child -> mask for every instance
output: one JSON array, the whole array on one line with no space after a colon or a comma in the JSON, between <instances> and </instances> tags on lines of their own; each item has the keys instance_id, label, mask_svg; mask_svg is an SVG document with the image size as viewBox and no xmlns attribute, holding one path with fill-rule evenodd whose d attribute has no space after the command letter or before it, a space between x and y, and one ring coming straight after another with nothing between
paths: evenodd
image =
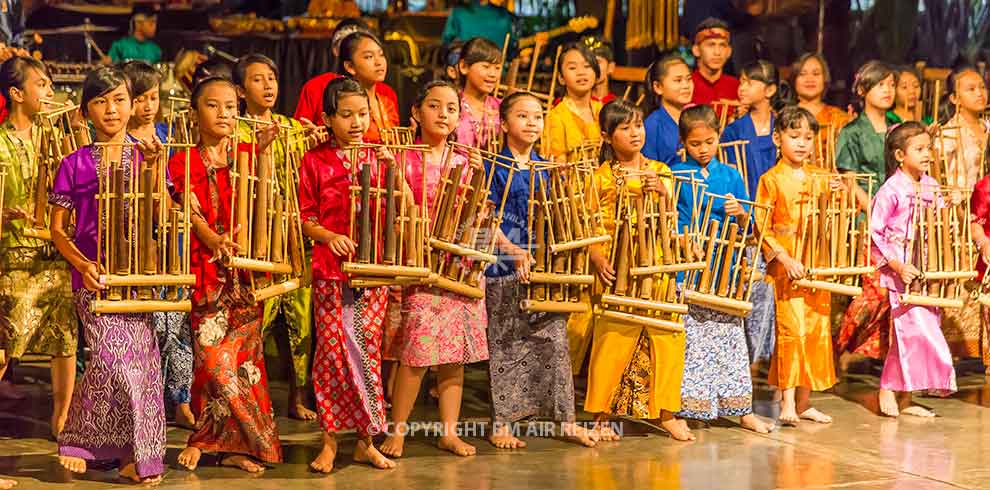
<instances>
[{"instance_id":1,"label":"child","mask_svg":"<svg viewBox=\"0 0 990 490\"><path fill-rule=\"evenodd\" d=\"M179 464L193 471L198 465L202 452L220 453L220 465L239 468L250 473L260 473L266 468L254 460L266 463L281 462L282 454L267 384L261 333L262 307L254 302L249 290L247 273L224 267L222 258L233 254L236 247L231 237L238 231L226 229L231 219L232 193L231 169L235 157L237 102L236 86L228 79L212 77L201 81L193 91L190 100L190 117L196 121L199 137L198 146L188 149L190 162L188 189L184 189L186 176L186 152L179 152L171 157L169 167L177 194L187 191L193 193L194 208L190 254L191 269L196 276L196 286L192 294L193 307L190 316L195 345L194 373L191 402L198 424L177 460ZM274 124L264 129L258 136L259 165L270 165L265 149L274 139L278 129ZM239 152L252 151L252 146L241 143L237 146Z\"/></svg>"},{"instance_id":2,"label":"child","mask_svg":"<svg viewBox=\"0 0 990 490\"><path fill-rule=\"evenodd\" d=\"M304 286L286 294L265 300L262 338L268 337L271 332L270 328L281 310L285 321L279 322L286 330L289 354L280 356L289 378L289 399L288 416L300 420L316 420L316 413L306 407L305 398L309 367L309 353L312 347L311 287ZM238 87L238 93L244 102L245 116L257 120L277 123L295 133L291 138L300 139L303 126L299 121L273 112L278 96L278 68L270 58L259 54L250 54L240 58L234 70L234 82ZM246 121L238 121L238 141L249 144L254 142L254 125ZM271 145L274 161L278 162L285 161L287 152L284 141L281 136Z\"/></svg>"},{"instance_id":3,"label":"child","mask_svg":"<svg viewBox=\"0 0 990 490\"><path fill-rule=\"evenodd\" d=\"M45 156L36 154L35 142L41 130L34 123L36 114L46 108L45 101L54 97L51 79L44 64L30 57L16 56L5 61L0 67L0 91L10 113L0 128L0 160L7 163L2 205L3 225L0 235L0 303L6 306L0 311L0 348L6 354L0 362L0 378L10 363L28 352L52 355L51 367L54 404L50 430L55 437L60 432L67 416L76 376L77 322L71 291L70 273L67 265L47 242L24 236L24 230L45 225L34 221L33 205L37 189L38 167ZM0 398L23 399L24 395L15 390L13 384L0 380Z\"/></svg>"},{"instance_id":4,"label":"child","mask_svg":"<svg viewBox=\"0 0 990 490\"><path fill-rule=\"evenodd\" d=\"M565 94L559 103L547 113L546 128L548 148L540 150L545 155L559 161L567 159L570 152L586 142L600 140L601 136L598 124L598 115L602 105L591 97L596 82L601 76L599 66L594 55L588 47L580 43L571 43L564 46L561 53L557 76L559 84L563 87Z\"/></svg>"},{"instance_id":5,"label":"child","mask_svg":"<svg viewBox=\"0 0 990 490\"><path fill-rule=\"evenodd\" d=\"M853 87L854 94L862 100L863 109L857 117L843 128L838 137L836 163L840 171L872 174L877 184L887 178L884 160L884 137L887 129L885 113L893 104L895 88L895 74L888 66L878 61L869 61L858 70ZM887 291L879 284L879 273L863 277L863 294L853 299L843 318L836 348L836 352L853 352L873 358L880 359L886 347L880 336L886 335L889 307ZM857 198L860 208L864 210L869 206L870 199L865 190L857 189Z\"/></svg>"},{"instance_id":6,"label":"child","mask_svg":"<svg viewBox=\"0 0 990 490\"><path fill-rule=\"evenodd\" d=\"M732 54L732 50L729 27L724 21L713 18L708 18L701 22L696 29L693 40L692 53L697 60L697 65L692 77L694 84L694 90L691 102L695 104L711 104L716 102L737 100L739 80L732 76L724 73L724 68Z\"/></svg>"},{"instance_id":7,"label":"child","mask_svg":"<svg viewBox=\"0 0 990 490\"><path fill-rule=\"evenodd\" d=\"M681 410L677 417L712 420L722 416L740 416L743 428L766 434L773 429L773 424L762 421L752 411L752 388L745 335L741 318L725 314L698 305L689 305L689 312L684 321L686 336L685 367L682 384ZM687 152L686 161L671 166L672 173L684 172L706 184L708 193L731 196L727 199L716 199L711 209L711 219L718 221L721 226L732 220L746 219L747 211L735 198L748 199L744 181L736 170L718 161L715 157L717 151L719 123L716 113L708 106L695 106L684 110L680 118L679 132ZM694 193L690 186L682 186L678 201L678 225L683 226L697 222L701 216L694 216ZM681 424L684 431L690 432L682 419Z\"/></svg>"},{"instance_id":8,"label":"child","mask_svg":"<svg viewBox=\"0 0 990 490\"><path fill-rule=\"evenodd\" d=\"M500 101L491 95L495 91L502 65L501 52L493 42L480 36L467 41L462 48L458 66L460 77L463 81L461 97L461 112L456 134L457 141L462 144L479 148L488 148L495 133L500 127L499 112Z\"/></svg>"},{"instance_id":9,"label":"child","mask_svg":"<svg viewBox=\"0 0 990 490\"><path fill-rule=\"evenodd\" d=\"M656 108L645 120L646 141L642 153L647 159L673 165L681 160L677 152L683 148L678 137L678 121L682 111L692 100L694 85L690 68L682 57L675 55L669 55L650 65L647 72L645 83L650 94L651 105Z\"/></svg>"},{"instance_id":10,"label":"child","mask_svg":"<svg viewBox=\"0 0 990 490\"><path fill-rule=\"evenodd\" d=\"M109 172L108 162L119 162L125 167L125 178L131 178L144 158L156 159L162 145L156 142L136 142L127 135L127 125L132 109L132 96L126 75L115 67L102 67L90 72L83 83L81 109L95 130L95 141L111 146L86 145L62 160L48 198L52 206L50 224L52 239L59 252L72 267L72 286L77 310L91 354L84 373L76 385L64 428L58 437L60 464L73 473L85 473L88 460L119 460L119 476L137 483L158 483L165 470L165 417L159 351L148 314L136 313L95 315L90 308L97 291L104 288L97 262L98 220L102 219L97 198L99 173ZM72 238L69 234L73 214L75 219Z\"/></svg>"},{"instance_id":11,"label":"child","mask_svg":"<svg viewBox=\"0 0 990 490\"><path fill-rule=\"evenodd\" d=\"M975 280L982 284L990 262L990 175L986 175L975 185L971 198L971 221L970 228L978 256L977 269L981 275ZM980 307L980 315L982 319L981 331L984 339L990 334L990 307ZM990 366L990 351L985 349L980 353L984 366Z\"/></svg>"},{"instance_id":12,"label":"child","mask_svg":"<svg viewBox=\"0 0 990 490\"><path fill-rule=\"evenodd\" d=\"M659 420L660 425L678 441L692 440L692 436L673 415L681 408L681 379L684 367L684 334L666 332L620 321L601 319L595 322L593 345L588 373L588 388L584 407L587 412L595 413L601 440L618 440L619 436L612 431L607 422L610 416L618 416ZM623 184L631 194L641 196L646 192L657 192L660 199L668 199L673 193L673 178L667 165L647 159L640 154L645 136L642 110L631 103L619 100L604 105L599 117L604 137L600 166L595 172L594 181L598 191L598 206L603 214L605 229L599 231L614 234L617 198ZM609 246L592 247L591 259L600 280L609 286L614 279L614 272L609 261ZM646 176L623 176L626 171L647 172ZM642 389L630 391L628 387L642 385ZM672 282L659 287L676 287Z\"/></svg>"},{"instance_id":13,"label":"child","mask_svg":"<svg viewBox=\"0 0 990 490\"><path fill-rule=\"evenodd\" d=\"M401 365L398 369L392 409L392 424L395 434L390 435L382 445L381 451L388 456L399 457L403 454L404 430L427 369L436 366L438 374L440 416L445 432L436 442L439 448L461 456L475 455L476 449L459 438L457 429L464 379L464 365L489 359L486 333L487 320L485 302L427 286L413 286L403 289L401 326L399 330L397 350ZM456 88L447 81L435 81L427 84L416 99L412 112L421 136L416 141L431 147L423 156L416 152L408 152L406 178L418 206L425 195L430 209L435 203L446 156L448 139L455 128L461 103ZM468 166L468 158L456 153L451 156L451 166ZM425 158L426 185L423 189L422 158ZM470 172L464 172L465 180L469 179Z\"/></svg>"},{"instance_id":14,"label":"child","mask_svg":"<svg viewBox=\"0 0 990 490\"><path fill-rule=\"evenodd\" d=\"M916 119L919 113L919 109L921 90L921 75L911 66L902 66L896 70L897 83L895 93L895 104L886 114L888 126ZM922 120L926 125L931 124L933 120L931 116L924 116Z\"/></svg>"},{"instance_id":15,"label":"child","mask_svg":"<svg viewBox=\"0 0 990 490\"><path fill-rule=\"evenodd\" d=\"M923 124L908 121L893 129L887 137L885 153L889 177L874 196L870 227L873 257L881 275L880 282L889 292L892 338L881 376L879 398L881 413L894 418L901 413L923 417L933 417L934 413L919 406L911 406L911 392L924 390L944 397L957 390L953 359L941 330L938 308L901 304L899 298L921 274L911 262L910 254L914 236L911 227L914 201L920 199L930 206L936 197L931 190L939 184L927 174L932 163L932 141ZM900 406L908 406L900 411L894 391L901 393ZM947 205L938 201L937 206Z\"/></svg>"},{"instance_id":16,"label":"child","mask_svg":"<svg viewBox=\"0 0 990 490\"><path fill-rule=\"evenodd\" d=\"M831 424L832 418L810 406L810 391L825 391L836 383L830 328L831 295L827 291L796 287L790 282L804 277L807 265L801 263L796 236L804 215L810 212L807 197L812 191L812 173L823 173L824 169L806 163L813 152L818 123L810 111L790 105L777 118L773 134L773 143L780 147L780 161L760 178L755 202L771 206L769 219L765 221L767 211L758 211L756 217L757 224L766 223L766 229L760 230L764 237L764 252L767 262L768 279L774 286L776 305L776 345L767 381L782 391L780 421L785 424L796 424L802 419Z\"/></svg>"},{"instance_id":17,"label":"child","mask_svg":"<svg viewBox=\"0 0 990 490\"><path fill-rule=\"evenodd\" d=\"M592 99L597 101L604 105L612 101L618 99L616 95L610 91L610 78L614 71L616 64L613 49L611 43L603 40L596 36L588 36L582 39L595 56L599 69L600 75L594 87L592 95Z\"/></svg>"},{"instance_id":18,"label":"child","mask_svg":"<svg viewBox=\"0 0 990 490\"><path fill-rule=\"evenodd\" d=\"M500 229L495 237L499 261L486 270L486 307L488 315L488 337L494 430L488 438L494 446L501 449L525 448L525 443L514 436L510 425L530 416L549 417L564 424L565 434L578 443L591 447L595 445L595 435L575 425L574 387L568 356L566 317L553 313L528 313L521 310L520 303L525 297L530 268L535 260L524 247L528 247L528 204L531 169L528 163L541 161L533 149L543 131L543 108L539 99L529 92L516 92L507 97L500 107L505 146L501 153L503 165L517 167L510 183L506 181L510 172L503 166L495 167L491 185L491 197L493 201L508 193ZM532 179L548 179L546 171L539 171Z\"/></svg>"},{"instance_id":19,"label":"child","mask_svg":"<svg viewBox=\"0 0 990 490\"><path fill-rule=\"evenodd\" d=\"M136 4L133 9L130 25L130 36L119 39L112 44L108 54L110 60L114 63L131 60L140 60L152 64L160 62L162 54L160 48L152 39L156 36L157 26L157 13L153 6Z\"/></svg>"},{"instance_id":20,"label":"child","mask_svg":"<svg viewBox=\"0 0 990 490\"><path fill-rule=\"evenodd\" d=\"M388 292L386 287L351 289L340 267L347 257L355 253L356 245L349 237L351 165L372 165L373 180L382 171L380 163L394 164L393 156L382 149L374 155L367 149L360 151L358 162L352 162L344 148L361 142L368 129L370 114L368 91L362 84L350 78L340 78L330 82L323 98L325 104L323 120L330 133L330 140L306 152L301 165L299 192L304 235L315 242L313 250L313 289L317 346L313 364L313 377L320 423L323 430L323 449L309 467L318 472L327 473L332 471L337 450L336 431L357 430L358 439L353 460L382 469L394 468L395 464L375 448L372 438L384 430L385 411L381 372L381 341Z\"/></svg>"},{"instance_id":21,"label":"child","mask_svg":"<svg viewBox=\"0 0 990 490\"><path fill-rule=\"evenodd\" d=\"M397 126L399 122L398 106L395 100L379 95L378 85L384 83L388 68L388 62L380 39L367 32L357 31L344 38L341 42L336 72L350 76L362 86L367 93L370 106L370 121L364 138L365 142L381 142L380 129Z\"/></svg>"},{"instance_id":22,"label":"child","mask_svg":"<svg viewBox=\"0 0 990 490\"><path fill-rule=\"evenodd\" d=\"M190 407L190 386L192 382L193 360L191 333L187 320L187 315L177 312L153 312L151 318L162 356L162 363L166 397L174 407L176 425L191 429L195 427L195 420ZM128 124L128 133L136 139L147 141L156 139L163 143L168 142L168 129L166 123L156 123L159 109L159 92L161 75L156 69L145 61L133 60L122 64L121 69L127 76L134 94L133 113Z\"/></svg>"},{"instance_id":23,"label":"child","mask_svg":"<svg viewBox=\"0 0 990 490\"><path fill-rule=\"evenodd\" d=\"M777 162L777 147L773 141L774 113L782 98L776 69L770 62L759 60L742 69L739 90L740 103L748 108L747 113L727 126L721 138L722 142L748 141L745 150L747 189L749 195L755 195L760 177ZM754 307L746 319L745 323L751 362L756 362L771 356L774 349L774 328L775 322L774 287L766 281L755 282L750 297ZM765 272L766 264L754 247L748 247L747 252L761 274ZM735 152L729 151L726 160L737 165Z\"/></svg>"},{"instance_id":24,"label":"child","mask_svg":"<svg viewBox=\"0 0 990 490\"><path fill-rule=\"evenodd\" d=\"M838 107L826 104L824 100L830 81L830 74L828 66L823 56L817 53L811 52L802 55L792 64L790 85L796 96L797 105L811 112L819 123L820 131L816 142L815 153L816 162L820 165L830 166L832 161L831 149L833 145L834 136L848 122L849 114L844 110Z\"/></svg>"}]
</instances>

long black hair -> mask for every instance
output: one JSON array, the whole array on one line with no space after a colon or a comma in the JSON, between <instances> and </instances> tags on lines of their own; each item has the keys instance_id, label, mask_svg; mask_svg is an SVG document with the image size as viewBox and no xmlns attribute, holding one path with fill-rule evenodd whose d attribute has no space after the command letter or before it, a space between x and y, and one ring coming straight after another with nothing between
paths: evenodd
<instances>
[{"instance_id":1,"label":"long black hair","mask_svg":"<svg viewBox=\"0 0 990 490\"><path fill-rule=\"evenodd\" d=\"M948 120L955 116L957 107L951 101L951 97L957 93L957 86L960 79L965 75L969 73L975 73L981 81L986 90L986 81L980 74L977 68L971 65L962 65L953 70L947 80L944 94L940 100L940 111L936 116L939 124L946 124ZM923 81L920 77L918 81Z\"/></svg>"},{"instance_id":2,"label":"long black hair","mask_svg":"<svg viewBox=\"0 0 990 490\"><path fill-rule=\"evenodd\" d=\"M130 82L125 73L119 68L112 66L102 66L89 72L84 80L80 105L83 115L88 115L87 105L94 99L102 96L114 90L118 87L122 85L126 86L129 97L133 98L133 95Z\"/></svg>"},{"instance_id":3,"label":"long black hair","mask_svg":"<svg viewBox=\"0 0 990 490\"><path fill-rule=\"evenodd\" d=\"M0 64L0 90L8 108L11 106L10 91L11 88L17 88L23 90L27 79L28 69L33 68L50 80L51 78L46 66L40 61L32 57L18 56L14 56Z\"/></svg>"},{"instance_id":4,"label":"long black hair","mask_svg":"<svg viewBox=\"0 0 990 490\"><path fill-rule=\"evenodd\" d=\"M591 67L595 75L595 82L601 78L601 70L594 53L587 45L581 42L571 42L564 45L560 52L562 60L566 54L572 51L577 51L582 57ZM557 67L556 77L563 75L563 66L562 62ZM561 82L559 89L561 97L566 95L566 87Z\"/></svg>"},{"instance_id":5,"label":"long black hair","mask_svg":"<svg viewBox=\"0 0 990 490\"><path fill-rule=\"evenodd\" d=\"M783 108L789 98L789 86L780 84L777 68L771 62L764 60L758 60L745 66L740 73L740 79L743 75L750 80L761 82L768 86L776 86L776 91L770 99L771 110L776 112Z\"/></svg>"},{"instance_id":6,"label":"long black hair","mask_svg":"<svg viewBox=\"0 0 990 490\"><path fill-rule=\"evenodd\" d=\"M345 76L347 72L344 65L347 61L353 63L357 48L361 40L365 39L369 39L375 42L378 46L384 50L382 42L373 34L367 31L359 30L349 34L341 40L339 48L339 55L336 61L335 72Z\"/></svg>"},{"instance_id":7,"label":"long black hair","mask_svg":"<svg viewBox=\"0 0 990 490\"><path fill-rule=\"evenodd\" d=\"M413 103L413 107L422 110L422 105L432 89L439 87L443 87L448 88L454 92L457 98L458 109L460 110L461 102L461 97L459 91L452 82L444 79L440 79L431 81L424 85L418 93ZM422 129L421 121L416 121L416 138L420 137L422 133ZM456 127L448 136L447 141L456 141Z\"/></svg>"},{"instance_id":8,"label":"long black hair","mask_svg":"<svg viewBox=\"0 0 990 490\"><path fill-rule=\"evenodd\" d=\"M921 122L915 121L909 121L894 126L889 130L885 140L885 145L884 158L886 171L886 175L888 179L894 174L900 165L895 158L895 153L897 150L906 151L910 139L921 134L927 133L927 128Z\"/></svg>"},{"instance_id":9,"label":"long black hair","mask_svg":"<svg viewBox=\"0 0 990 490\"><path fill-rule=\"evenodd\" d=\"M649 112L655 110L662 105L662 97L653 90L654 83L658 83L662 84L663 79L667 76L671 68L676 65L682 65L689 68L688 64L681 56L674 54L669 54L655 61L648 67L644 82L648 95L647 99Z\"/></svg>"},{"instance_id":10,"label":"long black hair","mask_svg":"<svg viewBox=\"0 0 990 490\"><path fill-rule=\"evenodd\" d=\"M152 89L160 85L162 76L158 70L148 62L141 60L130 60L118 65L130 81L132 91L134 96L138 97Z\"/></svg>"},{"instance_id":11,"label":"long black hair","mask_svg":"<svg viewBox=\"0 0 990 490\"><path fill-rule=\"evenodd\" d=\"M359 82L349 77L343 77L332 80L324 90L323 99L323 111L328 116L336 115L340 99L346 96L356 95L364 97L366 101L369 100L367 93L361 86Z\"/></svg>"},{"instance_id":12,"label":"long black hair","mask_svg":"<svg viewBox=\"0 0 990 490\"><path fill-rule=\"evenodd\" d=\"M644 117L644 112L639 106L621 99L616 99L606 104L601 110L598 118L599 126L603 134L611 136L620 125L638 120L642 121ZM614 149L607 141L603 141L601 147L599 154L599 160L600 164L613 160L615 157Z\"/></svg>"}]
</instances>

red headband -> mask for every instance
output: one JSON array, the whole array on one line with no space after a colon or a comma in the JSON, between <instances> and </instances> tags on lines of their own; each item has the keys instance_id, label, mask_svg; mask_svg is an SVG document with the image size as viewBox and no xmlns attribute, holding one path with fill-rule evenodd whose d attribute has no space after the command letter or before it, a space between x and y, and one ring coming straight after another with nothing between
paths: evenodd
<instances>
[{"instance_id":1,"label":"red headband","mask_svg":"<svg viewBox=\"0 0 990 490\"><path fill-rule=\"evenodd\" d=\"M695 37L695 44L700 44L707 40L714 39L725 39L727 42L730 41L730 36L729 32L721 28L709 28L698 32Z\"/></svg>"}]
</instances>

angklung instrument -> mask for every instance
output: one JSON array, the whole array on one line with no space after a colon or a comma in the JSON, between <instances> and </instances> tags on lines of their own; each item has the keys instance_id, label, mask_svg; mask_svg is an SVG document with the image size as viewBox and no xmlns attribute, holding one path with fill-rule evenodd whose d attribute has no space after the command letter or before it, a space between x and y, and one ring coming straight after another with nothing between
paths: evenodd
<instances>
[{"instance_id":1,"label":"angklung instrument","mask_svg":"<svg viewBox=\"0 0 990 490\"><path fill-rule=\"evenodd\" d=\"M770 212L762 213L758 211L769 211L771 207L754 202L712 193L705 191L701 198L702 219L695 224L698 228L696 235L702 251L702 259L707 266L700 271L691 271L687 273L683 286L686 300L689 304L697 305L734 316L746 317L754 306L751 301L752 285L757 279L757 269L746 256L745 249L752 241L758 251L763 249L763 235L754 232L750 217L755 213L764 216L761 223L756 223L758 229L765 229L770 216ZM747 210L743 219L727 215L722 221L712 218L712 211L716 204L721 207L726 199L734 199Z\"/></svg>"},{"instance_id":2,"label":"angklung instrument","mask_svg":"<svg viewBox=\"0 0 990 490\"><path fill-rule=\"evenodd\" d=\"M226 266L248 272L247 277L255 302L287 293L301 287L305 276L305 254L298 195L299 163L305 150L319 141L304 130L280 124L278 137L285 150L285 160L276 162L272 157L274 141L262 154L257 150L256 138L252 138L247 151L243 151L235 144L234 167L231 172L231 216L228 230L236 230L232 238L240 249L224 260ZM249 123L254 135L271 122L240 117L236 119Z\"/></svg>"},{"instance_id":3,"label":"angklung instrument","mask_svg":"<svg viewBox=\"0 0 990 490\"><path fill-rule=\"evenodd\" d=\"M63 159L74 151L90 142L88 132L74 127L72 119L80 106L69 104L53 109L40 112L35 115L34 123L38 136L34 141L36 145L37 171L33 185L35 190L33 208L33 226L24 229L23 234L27 237L51 241L51 236L48 224L48 194L53 184L54 178Z\"/></svg>"},{"instance_id":4,"label":"angklung instrument","mask_svg":"<svg viewBox=\"0 0 990 490\"><path fill-rule=\"evenodd\" d=\"M429 265L430 249L426 238L429 230L429 214L425 200L417 206L406 184L407 152L429 150L427 145L359 143L345 149L349 154L351 165L349 236L357 245L356 254L343 263L341 268L349 277L349 285L355 288L423 284L427 283L431 273ZM384 164L377 159L375 153L379 148L391 151L397 160L393 164ZM425 169L421 168L419 173L425 177ZM421 161L425 167L425 157Z\"/></svg>"},{"instance_id":5,"label":"angklung instrument","mask_svg":"<svg viewBox=\"0 0 990 490\"><path fill-rule=\"evenodd\" d=\"M590 267L589 247L611 241L611 236L595 232L602 229L600 212L586 204L599 201L592 177L597 160L554 163L529 161L530 173L527 228L528 246L535 260L529 279L526 298L520 306L524 311L570 313L588 311L588 303L580 301L581 294L588 294L595 280Z\"/></svg>"},{"instance_id":6,"label":"angklung instrument","mask_svg":"<svg viewBox=\"0 0 990 490\"><path fill-rule=\"evenodd\" d=\"M180 255L180 250L189 251L191 224L191 193L187 191L174 199L170 196L166 172L167 150L156 158L138 161L136 142L114 143L96 143L94 147L103 149L101 160L97 164L98 175L97 264L101 272L100 281L108 287L96 293L97 297L90 305L94 313L128 313L161 311L190 312L192 306L189 292L196 282L196 276L190 273L190 254ZM186 157L183 189L189 189L188 179L190 164L188 152ZM108 157L114 147L122 148L120 162ZM181 148L187 149L193 145L165 144L164 149Z\"/></svg>"},{"instance_id":7,"label":"angklung instrument","mask_svg":"<svg viewBox=\"0 0 990 490\"><path fill-rule=\"evenodd\" d=\"M429 210L430 214L429 246L432 250L430 264L431 272L429 283L433 286L471 298L484 299L484 292L481 287L482 275L487 266L496 262L494 238L501 224L515 166L501 162L497 154L451 142L446 152L433 208ZM491 185L497 167L508 168L507 179L502 195L491 195ZM458 150L477 153L482 161L470 160L466 166L452 165L452 155Z\"/></svg>"},{"instance_id":8,"label":"angklung instrument","mask_svg":"<svg viewBox=\"0 0 990 490\"><path fill-rule=\"evenodd\" d=\"M862 294L861 277L875 272L870 253L870 209L862 214L853 190L858 186L872 196L873 175L848 173L810 173L807 177L808 181L799 206L801 219L798 230L796 230L795 259L805 266L805 277L792 282L793 286L827 291L831 293L855 297ZM832 185L841 181L841 187Z\"/></svg>"},{"instance_id":9,"label":"angklung instrument","mask_svg":"<svg viewBox=\"0 0 990 490\"><path fill-rule=\"evenodd\" d=\"M617 174L616 228L611 238L609 261L616 275L611 287L607 285L594 312L598 316L672 332L684 332L682 315L689 311L684 299L675 286L677 273L703 269L707 264L694 254L695 250L687 225L679 232L677 205L681 185L691 185L689 181L669 175L660 178L671 182L671 195L654 192L631 193L626 184L630 178L641 178L646 173L622 169L613 169Z\"/></svg>"},{"instance_id":10,"label":"angklung instrument","mask_svg":"<svg viewBox=\"0 0 990 490\"><path fill-rule=\"evenodd\" d=\"M918 183L913 195L909 196L911 208L908 232L904 246L910 261L921 273L898 298L904 304L958 309L964 306L967 294L964 284L978 276L975 266L975 247L972 242L970 226L970 190L945 186L925 185Z\"/></svg>"},{"instance_id":11,"label":"angklung instrument","mask_svg":"<svg viewBox=\"0 0 990 490\"><path fill-rule=\"evenodd\" d=\"M172 142L186 144L195 143L198 139L189 116L190 106L190 100L185 98L169 96L168 101L169 107L166 113L166 122L168 130L168 140Z\"/></svg>"}]
</instances>

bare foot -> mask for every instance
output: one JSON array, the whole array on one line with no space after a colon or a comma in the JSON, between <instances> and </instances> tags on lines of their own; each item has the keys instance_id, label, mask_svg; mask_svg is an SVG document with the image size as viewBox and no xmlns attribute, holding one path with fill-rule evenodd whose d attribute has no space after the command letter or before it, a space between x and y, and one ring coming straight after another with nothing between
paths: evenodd
<instances>
[{"instance_id":1,"label":"bare foot","mask_svg":"<svg viewBox=\"0 0 990 490\"><path fill-rule=\"evenodd\" d=\"M319 473L328 474L333 470L337 449L337 443L335 437L325 434L324 435L324 445L319 455L310 464L310 468Z\"/></svg>"},{"instance_id":2,"label":"bare foot","mask_svg":"<svg viewBox=\"0 0 990 490\"><path fill-rule=\"evenodd\" d=\"M194 430L196 423L195 418L188 403L182 403L177 405L176 406L174 419L176 425L185 429Z\"/></svg>"},{"instance_id":3,"label":"bare foot","mask_svg":"<svg viewBox=\"0 0 990 490\"><path fill-rule=\"evenodd\" d=\"M184 467L190 471L194 471L197 467L202 454L199 448L193 447L187 447L181 451L177 459L178 464Z\"/></svg>"},{"instance_id":4,"label":"bare foot","mask_svg":"<svg viewBox=\"0 0 990 490\"><path fill-rule=\"evenodd\" d=\"M295 391L290 394L290 400L288 414L290 418L298 420L309 421L317 420L317 413L307 408L303 400L302 392L298 391Z\"/></svg>"},{"instance_id":5,"label":"bare foot","mask_svg":"<svg viewBox=\"0 0 990 490\"><path fill-rule=\"evenodd\" d=\"M604 442L617 442L621 440L621 436L614 431L607 419L596 423L594 431L597 435L598 440Z\"/></svg>"},{"instance_id":6,"label":"bare foot","mask_svg":"<svg viewBox=\"0 0 990 490\"><path fill-rule=\"evenodd\" d=\"M153 485L159 483L163 480L163 475L156 475L148 477L141 477L137 474L135 464L133 463L129 463L118 469L118 476L131 482L149 485Z\"/></svg>"},{"instance_id":7,"label":"bare foot","mask_svg":"<svg viewBox=\"0 0 990 490\"><path fill-rule=\"evenodd\" d=\"M661 420L660 425L674 440L687 442L696 440L696 436L692 433L684 420L673 417L663 420Z\"/></svg>"},{"instance_id":8,"label":"bare foot","mask_svg":"<svg viewBox=\"0 0 990 490\"><path fill-rule=\"evenodd\" d=\"M87 469L87 464L85 460L77 457L63 456L59 456L59 462L64 468L73 473L80 474L85 473Z\"/></svg>"},{"instance_id":9,"label":"bare foot","mask_svg":"<svg viewBox=\"0 0 990 490\"><path fill-rule=\"evenodd\" d=\"M937 416L934 412L917 405L912 405L900 411L902 414L925 418L931 418Z\"/></svg>"},{"instance_id":10,"label":"bare foot","mask_svg":"<svg viewBox=\"0 0 990 490\"><path fill-rule=\"evenodd\" d=\"M465 442L455 435L447 435L439 438L437 442L438 448L445 450L462 457L472 456L476 454L476 447Z\"/></svg>"},{"instance_id":11,"label":"bare foot","mask_svg":"<svg viewBox=\"0 0 990 490\"><path fill-rule=\"evenodd\" d=\"M236 454L225 457L221 462L221 466L238 468L249 473L260 473L264 471L265 467L254 462L252 459L244 455Z\"/></svg>"},{"instance_id":12,"label":"bare foot","mask_svg":"<svg viewBox=\"0 0 990 490\"><path fill-rule=\"evenodd\" d=\"M8 490L16 486L17 485L17 481L13 480L5 479L0 478L0 490Z\"/></svg>"},{"instance_id":13,"label":"bare foot","mask_svg":"<svg viewBox=\"0 0 990 490\"><path fill-rule=\"evenodd\" d=\"M891 417L898 417L899 413L898 404L894 392L890 390L880 389L878 395L879 407L881 414Z\"/></svg>"},{"instance_id":14,"label":"bare foot","mask_svg":"<svg viewBox=\"0 0 990 490\"><path fill-rule=\"evenodd\" d=\"M402 456L404 448L404 442L405 436L397 434L393 434L386 437L380 448L380 452L389 457L398 458Z\"/></svg>"},{"instance_id":15,"label":"bare foot","mask_svg":"<svg viewBox=\"0 0 990 490\"><path fill-rule=\"evenodd\" d=\"M497 448L500 449L520 449L526 447L526 443L512 435L512 434L507 426L503 426L497 428L489 437L489 442Z\"/></svg>"},{"instance_id":16,"label":"bare foot","mask_svg":"<svg viewBox=\"0 0 990 490\"><path fill-rule=\"evenodd\" d=\"M0 399L15 400L22 400L28 396L17 387L8 381L0 381Z\"/></svg>"},{"instance_id":17,"label":"bare foot","mask_svg":"<svg viewBox=\"0 0 990 490\"><path fill-rule=\"evenodd\" d=\"M567 439L587 447L596 447L598 440L598 434L585 428L573 423L567 423L563 425L563 433Z\"/></svg>"},{"instance_id":18,"label":"bare foot","mask_svg":"<svg viewBox=\"0 0 990 490\"><path fill-rule=\"evenodd\" d=\"M742 427L749 430L759 433L764 434L771 432L775 428L775 424L771 422L765 422L759 417L752 413L750 413L741 417L740 422Z\"/></svg>"},{"instance_id":19,"label":"bare foot","mask_svg":"<svg viewBox=\"0 0 990 490\"><path fill-rule=\"evenodd\" d=\"M393 469L397 466L395 462L387 458L375 448L373 444L370 444L363 440L359 440L355 449L353 458L355 462L369 464L379 469Z\"/></svg>"},{"instance_id":20,"label":"bare foot","mask_svg":"<svg viewBox=\"0 0 990 490\"><path fill-rule=\"evenodd\" d=\"M829 424L833 422L833 418L829 416L812 407L813 408L809 408L800 414L800 419L810 420L817 423L824 424Z\"/></svg>"},{"instance_id":21,"label":"bare foot","mask_svg":"<svg viewBox=\"0 0 990 490\"><path fill-rule=\"evenodd\" d=\"M796 411L795 405L793 401L788 402L785 398L781 402L781 411L778 417L778 419L783 426L795 426L799 424L800 419Z\"/></svg>"}]
</instances>

